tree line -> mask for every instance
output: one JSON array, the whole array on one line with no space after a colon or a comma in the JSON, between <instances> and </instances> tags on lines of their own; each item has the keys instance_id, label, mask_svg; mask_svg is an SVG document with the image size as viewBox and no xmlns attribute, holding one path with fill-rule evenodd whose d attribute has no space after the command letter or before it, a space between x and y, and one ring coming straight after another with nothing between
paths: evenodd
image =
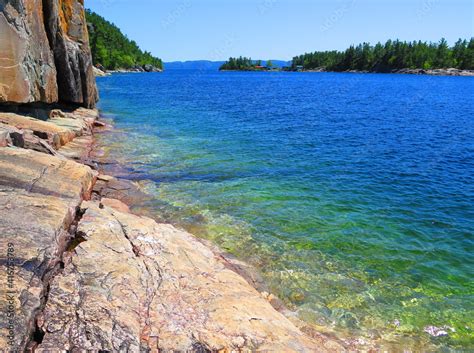
<instances>
[{"instance_id":1,"label":"tree line","mask_svg":"<svg viewBox=\"0 0 474 353\"><path fill-rule=\"evenodd\" d=\"M112 70L120 68L128 69L136 67L142 67L145 65L151 65L162 70L163 65L162 60L153 56L149 52L141 50L135 41L129 39L122 33L118 27L104 19L104 18L90 10L86 10L86 18L88 26L91 50L94 64L99 64L108 70Z\"/></svg>"},{"instance_id":2,"label":"tree line","mask_svg":"<svg viewBox=\"0 0 474 353\"><path fill-rule=\"evenodd\" d=\"M353 70L383 72L388 72L401 69L438 69L443 68L474 69L474 37L468 41L460 39L450 48L446 40L442 39L437 43L417 41L410 42L395 40L389 40L384 44L379 42L375 46L365 43L350 47L344 51L318 51L294 57L292 61L292 70L302 66L305 70L322 68L328 71L342 71Z\"/></svg>"}]
</instances>

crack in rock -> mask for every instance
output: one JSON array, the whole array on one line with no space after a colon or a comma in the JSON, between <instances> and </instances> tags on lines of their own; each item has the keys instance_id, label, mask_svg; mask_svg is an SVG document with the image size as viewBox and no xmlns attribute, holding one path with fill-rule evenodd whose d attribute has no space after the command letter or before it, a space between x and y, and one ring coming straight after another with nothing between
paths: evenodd
<instances>
[{"instance_id":1,"label":"crack in rock","mask_svg":"<svg viewBox=\"0 0 474 353\"><path fill-rule=\"evenodd\" d=\"M46 166L44 167L43 167L38 177L34 178L32 181L30 187L26 190L31 193L35 185L45 174L48 169L48 167Z\"/></svg>"}]
</instances>

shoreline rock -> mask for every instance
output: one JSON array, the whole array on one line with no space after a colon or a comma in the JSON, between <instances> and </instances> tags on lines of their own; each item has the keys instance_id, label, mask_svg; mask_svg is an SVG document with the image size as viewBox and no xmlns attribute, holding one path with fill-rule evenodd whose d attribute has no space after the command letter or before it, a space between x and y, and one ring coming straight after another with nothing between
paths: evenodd
<instances>
[{"instance_id":1,"label":"shoreline rock","mask_svg":"<svg viewBox=\"0 0 474 353\"><path fill-rule=\"evenodd\" d=\"M324 68L315 68L317 69L303 70L299 72L322 72L345 73L363 73L372 74L376 73L383 74L403 74L420 75L443 76L463 76L467 77L474 76L474 70L462 70L454 68L440 69L408 69L408 68L389 71L388 72L382 71L355 70L339 71L331 71Z\"/></svg>"},{"instance_id":2,"label":"shoreline rock","mask_svg":"<svg viewBox=\"0 0 474 353\"><path fill-rule=\"evenodd\" d=\"M255 290L255 277L244 278L245 265L226 257L190 234L167 224L159 224L150 218L132 214L127 204L117 199L133 203L134 198L143 196L133 188L132 183L104 175L77 161L87 163L94 142L92 132L98 117L97 111L79 109L71 112L49 111L50 119L42 121L30 117L3 115L9 129L1 130L8 147L0 147L0 206L2 210L0 247L3 254L10 244L15 248L13 256L15 279L13 288L15 348L19 350L29 349L39 352L82 349L120 351L187 351L191 352L252 350L262 351L309 352L342 351L346 348L338 340L301 328L275 309L275 297ZM56 156L13 146L12 135L35 131L36 137L44 142L52 140ZM0 319L0 347L6 347L9 322L3 315ZM0 260L0 271L6 273L6 262ZM6 288L7 276L1 276L0 284ZM6 296L1 296L0 305L5 307ZM61 141L60 133L67 137Z\"/></svg>"},{"instance_id":3,"label":"shoreline rock","mask_svg":"<svg viewBox=\"0 0 474 353\"><path fill-rule=\"evenodd\" d=\"M73 235L68 232L76 217L76 210L82 201L87 198L95 176L90 168L65 159L30 150L12 147L2 147L0 153L0 204L2 216L0 220L0 245L2 260L8 246L12 248L12 280L7 283L6 269L3 260L0 266L0 286L3 290L8 289L13 307L10 313L15 317L14 347L7 342L9 322L7 313L0 314L0 348L12 347L22 351L28 346L30 337L35 329L36 315L44 303L47 296L48 282L61 265L63 252ZM0 302L2 308L6 308L5 295L1 295Z\"/></svg>"},{"instance_id":4,"label":"shoreline rock","mask_svg":"<svg viewBox=\"0 0 474 353\"><path fill-rule=\"evenodd\" d=\"M93 72L95 77L101 77L110 76L110 73L109 73L98 68L94 66L93 68Z\"/></svg>"},{"instance_id":5,"label":"shoreline rock","mask_svg":"<svg viewBox=\"0 0 474 353\"><path fill-rule=\"evenodd\" d=\"M70 350L79 347L87 349L168 351L195 351L199 348L208 351L220 351L226 349L255 349L265 351L317 351L323 349L297 329L291 322L276 311L240 276L226 268L212 252L190 235L169 225L158 224L151 219L122 212L95 202L84 202L81 207L87 210L78 225L78 231L85 239L78 244L60 276L56 276L52 282L48 301L40 319L40 329L46 334L38 349L51 349L59 347ZM76 319L78 305L82 314ZM64 330L70 333L66 338L63 334ZM95 274L92 278L88 275L91 271Z\"/></svg>"}]
</instances>

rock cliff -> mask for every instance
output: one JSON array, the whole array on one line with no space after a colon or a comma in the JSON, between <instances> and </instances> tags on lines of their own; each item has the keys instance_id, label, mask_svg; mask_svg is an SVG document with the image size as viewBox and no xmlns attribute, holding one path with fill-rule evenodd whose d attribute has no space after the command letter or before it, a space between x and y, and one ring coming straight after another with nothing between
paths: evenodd
<instances>
[{"instance_id":1,"label":"rock cliff","mask_svg":"<svg viewBox=\"0 0 474 353\"><path fill-rule=\"evenodd\" d=\"M0 103L54 103L58 102L89 107L94 107L98 97L96 88L84 11L83 0L0 0Z\"/></svg>"}]
</instances>

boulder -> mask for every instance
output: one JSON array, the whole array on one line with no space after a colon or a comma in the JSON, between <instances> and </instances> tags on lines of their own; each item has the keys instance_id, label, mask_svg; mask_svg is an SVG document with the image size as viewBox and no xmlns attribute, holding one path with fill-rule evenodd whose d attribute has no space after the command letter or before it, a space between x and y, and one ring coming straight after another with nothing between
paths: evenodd
<instances>
[{"instance_id":1,"label":"boulder","mask_svg":"<svg viewBox=\"0 0 474 353\"><path fill-rule=\"evenodd\" d=\"M143 66L143 70L146 72L160 72L161 70L152 65L148 64L146 64Z\"/></svg>"},{"instance_id":2,"label":"boulder","mask_svg":"<svg viewBox=\"0 0 474 353\"><path fill-rule=\"evenodd\" d=\"M55 118L65 118L66 116L66 114L62 111L59 109L53 109L49 112L48 117L52 119Z\"/></svg>"},{"instance_id":3,"label":"boulder","mask_svg":"<svg viewBox=\"0 0 474 353\"><path fill-rule=\"evenodd\" d=\"M100 64L96 64L95 67L105 73L107 71L105 67L104 66Z\"/></svg>"},{"instance_id":4,"label":"boulder","mask_svg":"<svg viewBox=\"0 0 474 353\"><path fill-rule=\"evenodd\" d=\"M23 146L15 145L15 146L33 150L51 155L57 156L59 155L56 151L46 140L42 139L37 136L30 130L23 130L22 136L23 138Z\"/></svg>"}]
</instances>

